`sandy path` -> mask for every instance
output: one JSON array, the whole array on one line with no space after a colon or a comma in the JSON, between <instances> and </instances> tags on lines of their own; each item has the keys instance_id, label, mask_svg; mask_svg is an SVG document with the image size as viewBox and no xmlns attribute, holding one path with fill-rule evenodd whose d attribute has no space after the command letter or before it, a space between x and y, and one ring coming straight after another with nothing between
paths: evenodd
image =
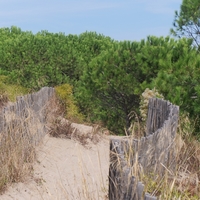
<instances>
[{"instance_id":1,"label":"sandy path","mask_svg":"<svg viewBox=\"0 0 200 200\"><path fill-rule=\"evenodd\" d=\"M109 140L105 138L95 145L91 143L89 150L73 140L56 138L50 137L46 135L42 144L38 148L37 152L38 158L34 166L34 172L33 177L30 177L26 182L14 184L7 190L5 194L0 196L1 200L47 200L60 200L64 199L75 200L88 199L96 200L100 199L104 200L108 190L108 181L109 157Z\"/></svg>"}]
</instances>

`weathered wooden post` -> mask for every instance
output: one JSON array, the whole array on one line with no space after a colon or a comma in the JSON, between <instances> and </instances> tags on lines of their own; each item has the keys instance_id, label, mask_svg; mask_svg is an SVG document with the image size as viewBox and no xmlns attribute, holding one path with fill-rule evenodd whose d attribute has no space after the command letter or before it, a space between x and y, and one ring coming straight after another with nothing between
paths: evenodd
<instances>
[{"instance_id":1,"label":"weathered wooden post","mask_svg":"<svg viewBox=\"0 0 200 200\"><path fill-rule=\"evenodd\" d=\"M137 140L130 137L124 137L117 139L110 139L110 157L109 180L109 200L143 200L141 199L149 200L153 200L158 199L147 193L143 194L144 185L139 181L139 175L141 170L143 174L153 173L161 176L165 172L165 168L167 168L174 172L176 165L175 145L174 144L176 132L178 121L179 107L171 104L170 102L159 99L150 99L149 103L147 125L147 132L146 137L142 137L141 139Z\"/></svg>"},{"instance_id":2,"label":"weathered wooden post","mask_svg":"<svg viewBox=\"0 0 200 200\"><path fill-rule=\"evenodd\" d=\"M54 93L55 93L54 88L48 87L44 87L39 91L35 93L34 93L19 97L17 97L16 102L9 106L4 108L0 113L0 133L12 126L13 130L16 127L21 126L23 130L23 136L30 137L30 141L32 141L37 144L45 134L45 126L46 120L45 107L50 99L53 97ZM31 134L34 136L31 136L28 134L30 127L28 127L27 123L30 125L35 125L34 130L38 133L36 134Z\"/></svg>"}]
</instances>

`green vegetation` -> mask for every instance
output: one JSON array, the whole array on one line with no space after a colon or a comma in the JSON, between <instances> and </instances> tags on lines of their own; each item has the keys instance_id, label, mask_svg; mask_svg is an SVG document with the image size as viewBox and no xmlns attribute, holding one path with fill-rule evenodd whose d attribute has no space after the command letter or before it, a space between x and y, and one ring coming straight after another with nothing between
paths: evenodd
<instances>
[{"instance_id":1,"label":"green vegetation","mask_svg":"<svg viewBox=\"0 0 200 200\"><path fill-rule=\"evenodd\" d=\"M56 86L55 89L56 93L58 98L59 98L61 104L64 108L64 114L66 118L72 121L81 122L83 122L83 117L79 112L79 110L74 99L72 91L72 86L71 86L68 84L62 84L64 85Z\"/></svg>"},{"instance_id":2,"label":"green vegetation","mask_svg":"<svg viewBox=\"0 0 200 200\"><path fill-rule=\"evenodd\" d=\"M6 76L1 75L0 78L0 96L1 94L3 99L3 97L7 100L5 101L9 101L13 102L16 101L16 97L18 96L22 96L28 93L29 93L29 89L28 89L24 87L19 85L9 84L8 83L8 77Z\"/></svg>"},{"instance_id":3,"label":"green vegetation","mask_svg":"<svg viewBox=\"0 0 200 200\"><path fill-rule=\"evenodd\" d=\"M183 0L180 9L180 11L175 11L174 28L175 29L171 29L171 33L179 37L187 37L193 40L193 44L199 48L200 43L200 39L199 35L200 31L200 25L199 21L200 17L200 12L199 7L200 9L200 4L199 0Z\"/></svg>"},{"instance_id":4,"label":"green vegetation","mask_svg":"<svg viewBox=\"0 0 200 200\"><path fill-rule=\"evenodd\" d=\"M148 98L154 96L166 99L179 106L181 110L179 132L184 139L185 144L179 156L179 167L199 176L199 144L195 141L193 136L200 140L200 71L199 36L200 4L198 0L183 0L180 10L175 12L174 27L171 31L173 35L178 36L177 40L170 37L158 37L150 36L140 41L116 41L103 35L92 32L86 32L79 35L66 35L62 33L51 33L44 31L34 34L30 32L24 32L20 28L13 26L9 28L0 28L0 106L9 101L15 101L16 96L22 95L38 90L42 87L47 86L55 87L57 96L60 100L63 113L67 119L77 122L88 121L102 124L110 130L117 134L122 135L132 130L141 131L140 124L144 122L146 115ZM8 184L19 180L23 175L22 169L26 168L25 173L29 173L31 169L29 165L21 165L22 161L34 160L34 151L30 148L30 157L18 157L27 150L23 148L27 141L22 141L17 147L11 150L10 146L15 147L14 143L4 143L1 149L10 149L2 156L4 167L0 176L0 191ZM200 192L194 190L192 181L190 185L185 179L188 188L186 193L182 182L168 182L168 177L160 185L153 181L148 185L147 192L161 194L164 190L168 193L163 198L170 199L174 196L178 198L190 199ZM21 134L21 126L13 132ZM14 155L11 161L7 159L10 154ZM66 129L68 125L63 125L60 130ZM149 177L144 177L144 181L149 182ZM6 137L11 142L9 132ZM179 189L172 190L175 184ZM10 168L7 174L3 172ZM17 168L13 167L17 162Z\"/></svg>"},{"instance_id":5,"label":"green vegetation","mask_svg":"<svg viewBox=\"0 0 200 200\"><path fill-rule=\"evenodd\" d=\"M29 32L24 32L19 27L0 28L0 64L1 86L2 88L2 76L6 76L6 85L10 85L13 90L19 89L23 94L27 92L23 89L30 91L35 91L44 86L56 86L68 84L72 88L69 93L67 88L65 95L69 95L75 107L71 111L66 107L68 113L74 113L76 119L79 112L84 116L87 121L96 122L100 122L112 131L118 134L124 134L124 129L128 130L136 115L142 120L139 110L142 92L147 88L152 89L155 87L165 98L175 104L179 105L182 113L188 113L190 119L196 122L195 134L199 136L200 126L199 128L200 94L199 78L200 62L200 55L196 48L192 46L192 40L184 38L178 40L168 37L158 37L150 36L145 40L137 41L115 41L108 37L92 32L88 32L78 35L66 35L62 33L50 33L47 31L42 31L36 34ZM131 115L134 111L135 115ZM5 80L3 84L5 87Z\"/></svg>"}]
</instances>

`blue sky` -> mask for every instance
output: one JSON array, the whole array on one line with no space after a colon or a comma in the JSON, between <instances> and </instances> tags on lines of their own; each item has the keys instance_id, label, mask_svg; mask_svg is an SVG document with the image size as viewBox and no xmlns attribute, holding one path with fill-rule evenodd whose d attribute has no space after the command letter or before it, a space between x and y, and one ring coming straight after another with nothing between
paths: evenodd
<instances>
[{"instance_id":1,"label":"blue sky","mask_svg":"<svg viewBox=\"0 0 200 200\"><path fill-rule=\"evenodd\" d=\"M162 36L167 36L174 20L174 14L175 10L179 10L182 0L0 0L0 27L9 27L13 25L19 27L24 31L30 31L36 33L42 30L47 30L50 32L61 32L67 34L79 34L88 31L94 31L117 40L134 40L138 41L145 38L149 35Z\"/></svg>"}]
</instances>

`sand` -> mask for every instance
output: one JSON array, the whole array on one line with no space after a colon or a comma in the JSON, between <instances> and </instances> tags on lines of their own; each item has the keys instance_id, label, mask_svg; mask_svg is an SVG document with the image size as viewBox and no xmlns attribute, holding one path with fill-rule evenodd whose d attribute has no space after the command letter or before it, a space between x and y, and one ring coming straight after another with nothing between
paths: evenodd
<instances>
[{"instance_id":1,"label":"sand","mask_svg":"<svg viewBox=\"0 0 200 200\"><path fill-rule=\"evenodd\" d=\"M27 178L25 182L12 184L4 194L0 196L0 200L62 200L66 199L73 200L75 199L80 200L105 200L108 192L108 181L109 159L109 138L104 136L97 144L90 143L86 148L78 142L73 140L61 138L56 138L46 135L42 143L37 148L37 159L34 165L33 174Z\"/></svg>"}]
</instances>

